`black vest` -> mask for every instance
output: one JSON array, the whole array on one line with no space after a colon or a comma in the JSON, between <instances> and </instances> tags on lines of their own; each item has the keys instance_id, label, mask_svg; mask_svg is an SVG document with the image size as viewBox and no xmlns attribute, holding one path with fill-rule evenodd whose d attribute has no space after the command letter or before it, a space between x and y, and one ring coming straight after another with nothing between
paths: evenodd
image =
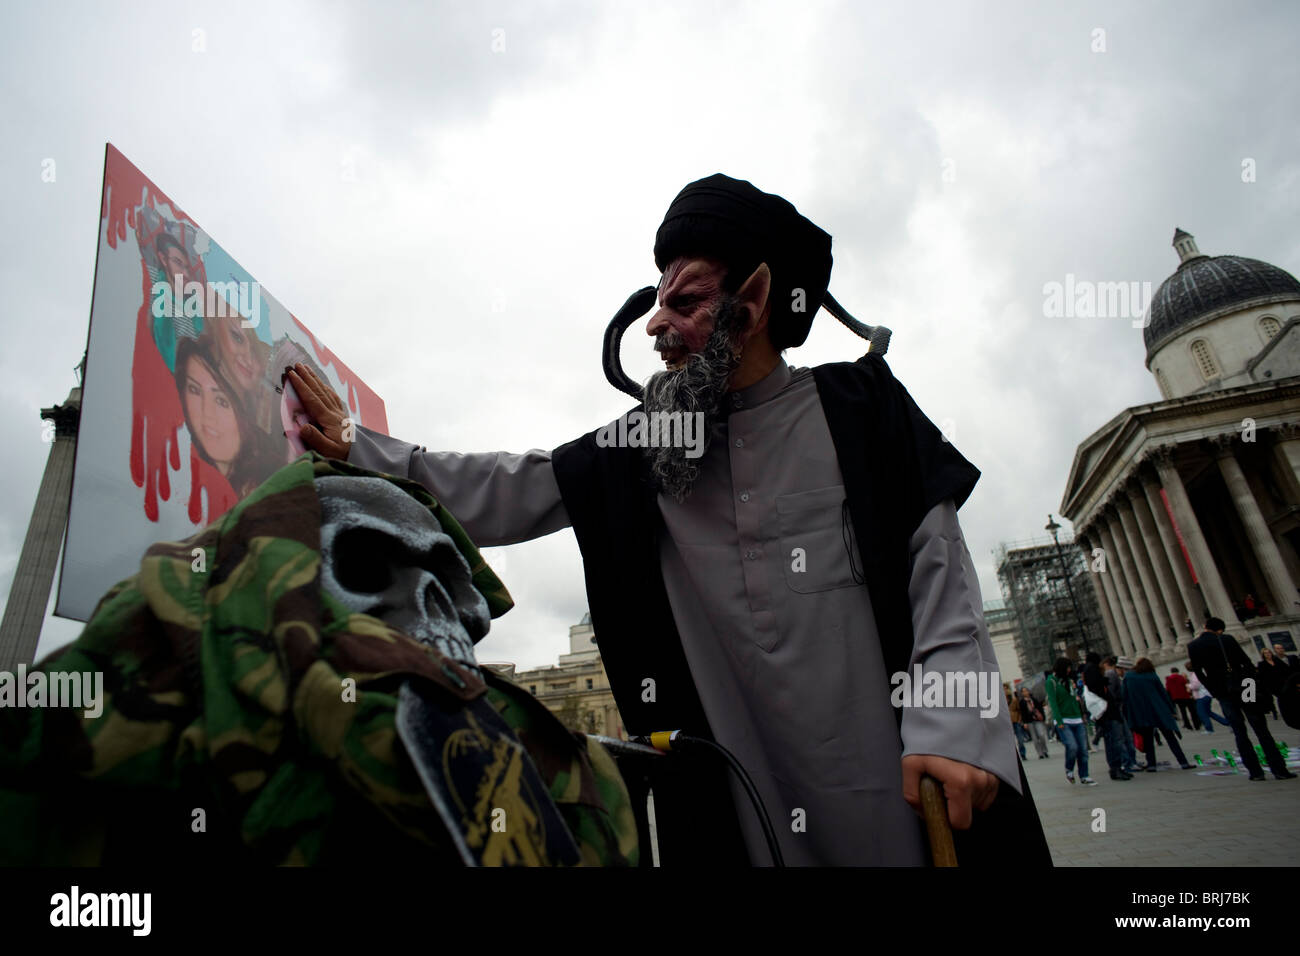
<instances>
[{"instance_id":1,"label":"black vest","mask_svg":"<svg viewBox=\"0 0 1300 956\"><path fill-rule=\"evenodd\" d=\"M659 542L664 527L641 448L599 447L595 430L554 450L553 469L582 553L591 620L622 719L630 735L678 729L693 735L712 736L683 651L660 571ZM909 539L931 508L949 498L960 508L980 475L920 410L881 357L870 352L856 362L826 364L812 371L844 480L850 516L882 646L886 673L906 671L914 645L909 597ZM660 853L663 864L741 862L746 859L723 776L694 767L690 780L656 782L656 817L660 824ZM956 835L960 861L973 863L978 855L969 836L999 810L995 804L969 833ZM1023 799L1005 787L1000 790L1028 807L1044 857L1047 850L1022 770ZM679 786L691 809L677 814L671 804Z\"/></svg>"}]
</instances>

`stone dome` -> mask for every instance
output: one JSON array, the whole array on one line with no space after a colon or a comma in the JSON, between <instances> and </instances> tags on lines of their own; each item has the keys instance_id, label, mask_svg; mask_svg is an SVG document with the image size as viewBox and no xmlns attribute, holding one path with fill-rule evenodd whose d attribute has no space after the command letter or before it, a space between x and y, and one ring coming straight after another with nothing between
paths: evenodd
<instances>
[{"instance_id":1,"label":"stone dome","mask_svg":"<svg viewBox=\"0 0 1300 956\"><path fill-rule=\"evenodd\" d=\"M1207 256L1198 252L1192 237L1180 229L1175 232L1174 243L1183 259L1177 270L1162 283L1152 298L1144 334L1148 363L1158 348L1184 330L1209 318L1276 301L1300 300L1300 281L1284 270L1263 261L1233 255Z\"/></svg>"}]
</instances>

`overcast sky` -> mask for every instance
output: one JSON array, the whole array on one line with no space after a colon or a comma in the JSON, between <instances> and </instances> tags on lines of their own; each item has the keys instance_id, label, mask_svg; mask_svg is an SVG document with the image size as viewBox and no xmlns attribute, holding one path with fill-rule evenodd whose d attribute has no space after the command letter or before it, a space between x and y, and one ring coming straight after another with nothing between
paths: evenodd
<instances>
[{"instance_id":1,"label":"overcast sky","mask_svg":"<svg viewBox=\"0 0 1300 956\"><path fill-rule=\"evenodd\" d=\"M656 281L652 239L669 201L686 182L720 171L784 196L835 238L831 292L860 318L895 330L887 358L900 381L984 475L960 515L986 600L1000 596L992 553L999 542L1036 538L1059 505L1076 445L1123 408L1160 398L1132 318L1047 318L1044 284L1076 280L1161 282L1178 264L1170 243L1176 225L1194 233L1203 253L1254 256L1300 274L1299 10L1294 3L1033 4L679 3L220 3L7 5L0 40L6 143L0 155L6 215L0 277L8 294L1 359L0 598L7 595L49 447L42 442L39 409L65 399L87 339L105 142L113 143L385 399L391 433L433 448L463 451L549 449L618 416L631 402L604 382L598 355L604 324L632 290ZM487 554L518 602L479 647L480 659L552 664L586 605L578 547L570 531ZM865 345L823 312L804 346L785 355L796 367L857 358ZM638 381L657 368L642 322L628 332L624 363ZM38 654L75 638L81 624L49 618ZM56 181L41 181L46 159L55 159Z\"/></svg>"}]
</instances>

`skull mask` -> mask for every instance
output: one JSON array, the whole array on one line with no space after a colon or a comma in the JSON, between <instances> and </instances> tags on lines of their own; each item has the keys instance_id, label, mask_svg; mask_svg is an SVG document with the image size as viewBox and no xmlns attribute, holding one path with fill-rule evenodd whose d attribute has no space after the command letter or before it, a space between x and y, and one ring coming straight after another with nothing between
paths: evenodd
<instances>
[{"instance_id":1,"label":"skull mask","mask_svg":"<svg viewBox=\"0 0 1300 956\"><path fill-rule=\"evenodd\" d=\"M479 673L473 647L487 632L491 623L487 602L473 584L468 563L429 509L384 478L327 476L314 480L321 507L321 587L352 611L376 617Z\"/></svg>"}]
</instances>

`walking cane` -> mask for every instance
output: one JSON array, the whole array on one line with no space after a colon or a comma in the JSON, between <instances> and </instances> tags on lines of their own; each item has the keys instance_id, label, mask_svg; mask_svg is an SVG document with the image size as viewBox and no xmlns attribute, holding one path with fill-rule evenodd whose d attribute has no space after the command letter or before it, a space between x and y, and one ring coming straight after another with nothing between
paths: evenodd
<instances>
[{"instance_id":1,"label":"walking cane","mask_svg":"<svg viewBox=\"0 0 1300 956\"><path fill-rule=\"evenodd\" d=\"M922 809L934 867L958 867L951 828L949 823L946 804L939 781L927 774L921 776L919 788Z\"/></svg>"}]
</instances>

